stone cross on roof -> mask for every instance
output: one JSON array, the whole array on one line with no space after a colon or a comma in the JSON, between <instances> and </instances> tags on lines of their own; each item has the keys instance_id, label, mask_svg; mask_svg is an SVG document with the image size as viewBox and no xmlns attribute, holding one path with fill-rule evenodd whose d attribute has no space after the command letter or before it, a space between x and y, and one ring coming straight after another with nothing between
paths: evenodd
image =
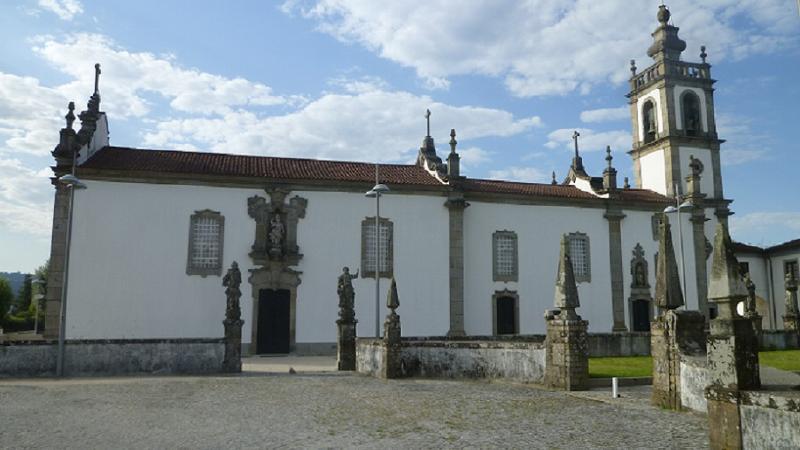
<instances>
[{"instance_id":1,"label":"stone cross on roof","mask_svg":"<svg viewBox=\"0 0 800 450\"><path fill-rule=\"evenodd\" d=\"M427 136L430 136L430 119L431 113L429 109L426 109L426 113L425 116L427 124Z\"/></svg>"},{"instance_id":2,"label":"stone cross on roof","mask_svg":"<svg viewBox=\"0 0 800 450\"><path fill-rule=\"evenodd\" d=\"M99 77L101 73L100 64L96 62L95 67L95 76L94 93L97 94L99 93Z\"/></svg>"},{"instance_id":3,"label":"stone cross on roof","mask_svg":"<svg viewBox=\"0 0 800 450\"><path fill-rule=\"evenodd\" d=\"M576 130L575 130L572 137L574 141L575 155L577 158L579 155L578 138L580 135L580 133Z\"/></svg>"}]
</instances>

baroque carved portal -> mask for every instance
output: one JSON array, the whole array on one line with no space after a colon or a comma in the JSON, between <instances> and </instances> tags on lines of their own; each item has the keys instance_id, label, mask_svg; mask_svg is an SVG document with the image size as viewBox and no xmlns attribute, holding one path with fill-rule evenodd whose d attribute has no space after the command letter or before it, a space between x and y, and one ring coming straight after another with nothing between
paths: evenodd
<instances>
[{"instance_id":1,"label":"baroque carved portal","mask_svg":"<svg viewBox=\"0 0 800 450\"><path fill-rule=\"evenodd\" d=\"M631 325L630 329L633 331L649 331L651 319L654 315L653 304L649 281L648 264L643 247L638 242L632 252L632 257L630 265L631 282L630 287L630 295L628 299L629 322Z\"/></svg>"}]
</instances>

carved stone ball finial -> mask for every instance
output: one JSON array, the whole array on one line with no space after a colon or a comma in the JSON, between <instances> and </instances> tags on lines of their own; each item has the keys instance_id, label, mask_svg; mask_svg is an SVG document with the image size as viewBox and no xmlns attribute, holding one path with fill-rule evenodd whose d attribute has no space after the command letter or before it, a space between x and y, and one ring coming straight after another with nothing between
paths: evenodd
<instances>
[{"instance_id":1,"label":"carved stone ball finial","mask_svg":"<svg viewBox=\"0 0 800 450\"><path fill-rule=\"evenodd\" d=\"M74 102L69 102L68 105L68 112L65 117L66 121L66 127L67 129L71 129L73 128L73 124L76 118L74 114L75 105Z\"/></svg>"},{"instance_id":2,"label":"carved stone ball finial","mask_svg":"<svg viewBox=\"0 0 800 450\"><path fill-rule=\"evenodd\" d=\"M456 138L455 140L456 134L455 129L451 129L450 135L451 139L449 143L451 148L451 153L455 153L456 151L456 147L457 143Z\"/></svg>"},{"instance_id":3,"label":"carved stone ball finial","mask_svg":"<svg viewBox=\"0 0 800 450\"><path fill-rule=\"evenodd\" d=\"M556 179L556 175L555 171L552 171L552 178L551 183L552 185L556 185L557 183Z\"/></svg>"},{"instance_id":4,"label":"carved stone ball finial","mask_svg":"<svg viewBox=\"0 0 800 450\"><path fill-rule=\"evenodd\" d=\"M630 186L628 177L624 177L624 184L623 188L626 189L630 189Z\"/></svg>"},{"instance_id":5,"label":"carved stone ball finial","mask_svg":"<svg viewBox=\"0 0 800 450\"><path fill-rule=\"evenodd\" d=\"M607 165L609 169L612 168L612 162L613 158L611 155L611 150L610 146L607 146L606 151L606 155L605 160L607 161Z\"/></svg>"},{"instance_id":6,"label":"carved stone ball finial","mask_svg":"<svg viewBox=\"0 0 800 450\"><path fill-rule=\"evenodd\" d=\"M636 63L634 59L631 59L630 62L630 70L632 74L632 76L635 76L637 71Z\"/></svg>"},{"instance_id":7,"label":"carved stone ball finial","mask_svg":"<svg viewBox=\"0 0 800 450\"><path fill-rule=\"evenodd\" d=\"M701 47L701 51L700 56L703 64L704 63L705 65L707 56L706 50L706 46L704 45L702 46Z\"/></svg>"},{"instance_id":8,"label":"carved stone ball finial","mask_svg":"<svg viewBox=\"0 0 800 450\"><path fill-rule=\"evenodd\" d=\"M671 16L671 14L668 9L664 4L659 5L659 10L657 14L657 19L661 24L665 26L668 22Z\"/></svg>"}]
</instances>

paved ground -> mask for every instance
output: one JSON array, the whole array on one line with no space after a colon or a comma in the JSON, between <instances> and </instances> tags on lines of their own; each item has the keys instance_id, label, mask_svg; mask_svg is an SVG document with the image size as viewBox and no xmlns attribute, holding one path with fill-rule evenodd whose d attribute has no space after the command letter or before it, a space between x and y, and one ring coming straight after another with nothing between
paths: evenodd
<instances>
[{"instance_id":1,"label":"paved ground","mask_svg":"<svg viewBox=\"0 0 800 450\"><path fill-rule=\"evenodd\" d=\"M606 390L573 395L537 389L531 386L501 382L473 382L426 380L401 380L383 381L357 375L326 372L303 372L304 365L295 363L298 375L253 373L237 377L181 377L50 380L0 380L0 447L23 448L247 448L261 447L310 448L419 448L442 447L564 448L702 448L707 445L705 417L662 410L647 406L647 387L625 388L622 399L612 400ZM282 364L279 360L253 362L257 365Z\"/></svg>"}]
</instances>

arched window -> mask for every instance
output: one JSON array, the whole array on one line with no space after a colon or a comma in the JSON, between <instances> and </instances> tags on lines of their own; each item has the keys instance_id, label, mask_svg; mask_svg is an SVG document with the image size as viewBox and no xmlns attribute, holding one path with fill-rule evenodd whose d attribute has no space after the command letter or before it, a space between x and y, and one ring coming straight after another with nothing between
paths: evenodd
<instances>
[{"instance_id":1,"label":"arched window","mask_svg":"<svg viewBox=\"0 0 800 450\"><path fill-rule=\"evenodd\" d=\"M697 95L694 92L688 91L682 95L682 111L683 125L687 136L697 136L702 129L700 111L700 101Z\"/></svg>"},{"instance_id":2,"label":"arched window","mask_svg":"<svg viewBox=\"0 0 800 450\"><path fill-rule=\"evenodd\" d=\"M655 141L657 130L655 110L653 102L648 101L644 103L642 114L642 118L644 127L644 142L647 143Z\"/></svg>"}]
</instances>

